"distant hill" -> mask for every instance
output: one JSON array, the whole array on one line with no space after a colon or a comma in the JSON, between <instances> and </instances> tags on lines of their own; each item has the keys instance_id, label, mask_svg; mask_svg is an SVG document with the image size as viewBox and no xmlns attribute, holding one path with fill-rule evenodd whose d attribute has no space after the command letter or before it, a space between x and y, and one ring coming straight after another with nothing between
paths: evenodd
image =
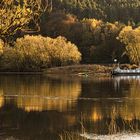
<instances>
[{"instance_id":1,"label":"distant hill","mask_svg":"<svg viewBox=\"0 0 140 140\"><path fill-rule=\"evenodd\" d=\"M62 10L75 15L79 18L92 18L101 19L107 21L112 21L110 22L116 21L125 22L123 23L133 22L138 23L140 20L140 0L53 0L53 5L55 10L57 9Z\"/></svg>"}]
</instances>

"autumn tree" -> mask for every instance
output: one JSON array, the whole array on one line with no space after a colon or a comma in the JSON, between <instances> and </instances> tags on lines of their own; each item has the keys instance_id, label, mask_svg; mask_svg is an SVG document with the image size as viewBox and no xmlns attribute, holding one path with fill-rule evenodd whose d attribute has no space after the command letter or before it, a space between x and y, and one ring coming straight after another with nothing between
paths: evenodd
<instances>
[{"instance_id":1,"label":"autumn tree","mask_svg":"<svg viewBox=\"0 0 140 140\"><path fill-rule=\"evenodd\" d=\"M6 42L12 40L13 40L15 34L20 30L24 31L28 31L28 32L32 30L36 30L37 32L39 29L39 24L41 16L44 12L46 12L50 5L49 4L48 0L46 0L46 3L44 4L43 5L42 0L2 0L0 3L0 38L4 40ZM35 25L31 27L31 30L30 30L29 25L29 23L33 25L33 24ZM34 26L34 29L33 28Z\"/></svg>"},{"instance_id":2,"label":"autumn tree","mask_svg":"<svg viewBox=\"0 0 140 140\"><path fill-rule=\"evenodd\" d=\"M140 27L134 29L130 26L125 26L127 27L124 27L122 31L120 33L118 38L125 46L125 50L126 56L127 54L130 60L130 62L138 64L140 63Z\"/></svg>"},{"instance_id":3,"label":"autumn tree","mask_svg":"<svg viewBox=\"0 0 140 140\"><path fill-rule=\"evenodd\" d=\"M124 25L119 23L119 22L112 23L106 22L108 23L101 21L103 20L91 19L86 19L80 20L78 19L73 15L62 12L57 12L59 13L51 13L48 17L48 19L42 31L44 36L48 36L55 37L60 36L58 35L64 36L69 40L78 46L78 48L82 54L82 62L85 63L90 63L97 62L95 63L102 62L109 62L111 63L113 59L117 57L119 59L121 59L121 55L123 50L123 47L121 47L121 44L116 38L123 27Z\"/></svg>"},{"instance_id":4,"label":"autumn tree","mask_svg":"<svg viewBox=\"0 0 140 140\"><path fill-rule=\"evenodd\" d=\"M76 46L70 42L67 41L66 38L60 36L54 39L49 37L36 36L32 36L26 35L25 37L17 39L13 48L9 47L7 47L3 48L3 52L1 60L1 68L8 70L23 71L41 71L41 70L49 67L58 66L70 65L71 64L79 63L81 59L81 54L78 50Z\"/></svg>"}]
</instances>

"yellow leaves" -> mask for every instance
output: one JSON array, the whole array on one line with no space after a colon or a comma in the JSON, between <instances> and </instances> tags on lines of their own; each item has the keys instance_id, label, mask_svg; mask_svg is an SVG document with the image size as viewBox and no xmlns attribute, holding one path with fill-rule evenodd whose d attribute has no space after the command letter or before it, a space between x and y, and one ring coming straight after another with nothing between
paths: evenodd
<instances>
[{"instance_id":1,"label":"yellow leaves","mask_svg":"<svg viewBox=\"0 0 140 140\"><path fill-rule=\"evenodd\" d=\"M95 19L84 19L82 22L83 24L89 26L90 28L90 30L94 30L103 23L103 21Z\"/></svg>"},{"instance_id":2,"label":"yellow leaves","mask_svg":"<svg viewBox=\"0 0 140 140\"><path fill-rule=\"evenodd\" d=\"M40 0L6 0L2 0L2 2L0 2L0 15L1 13L0 20L0 37L8 41L10 40L11 42L11 36L15 35L16 34L18 30L27 30L31 27L27 28L31 20L34 25L33 29L30 30L39 31L40 27L39 28L40 19L42 15L43 12L46 12L47 10L47 5L46 5L42 7L42 1ZM44 10L43 8L45 8L45 11Z\"/></svg>"},{"instance_id":3,"label":"yellow leaves","mask_svg":"<svg viewBox=\"0 0 140 140\"><path fill-rule=\"evenodd\" d=\"M11 5L13 2L13 0L2 0L2 2L8 4L6 5Z\"/></svg>"},{"instance_id":4,"label":"yellow leaves","mask_svg":"<svg viewBox=\"0 0 140 140\"><path fill-rule=\"evenodd\" d=\"M131 37L131 33L133 30L131 26L127 26L123 28L119 35L119 38L118 39L122 42L127 45L129 42L130 38L131 39L130 35Z\"/></svg>"},{"instance_id":5,"label":"yellow leaves","mask_svg":"<svg viewBox=\"0 0 140 140\"><path fill-rule=\"evenodd\" d=\"M56 38L57 39L46 38L46 43L48 44L47 48L46 48L48 52L51 57L52 65L65 65L71 63L78 63L81 59L81 55L76 46L70 42L67 42L66 38L60 36Z\"/></svg>"},{"instance_id":6,"label":"yellow leaves","mask_svg":"<svg viewBox=\"0 0 140 140\"><path fill-rule=\"evenodd\" d=\"M16 32L19 27L24 27L24 25L27 25L31 19L31 14L32 14L31 10L28 10L30 9L26 7L22 7L19 5L13 5L15 4L8 5L7 1L6 3L5 1L2 6L0 8L0 13L2 13L0 17L0 21L1 25L0 28L0 32L1 36L9 35L13 34L12 35Z\"/></svg>"},{"instance_id":7,"label":"yellow leaves","mask_svg":"<svg viewBox=\"0 0 140 140\"><path fill-rule=\"evenodd\" d=\"M120 33L118 38L122 43L126 45L125 50L126 48L126 53L128 56L131 62L134 63L139 64L140 62L140 28L132 29L132 27L130 26L126 26L128 27L124 27Z\"/></svg>"},{"instance_id":8,"label":"yellow leaves","mask_svg":"<svg viewBox=\"0 0 140 140\"><path fill-rule=\"evenodd\" d=\"M22 58L23 56L23 58L25 62L27 57L30 61L32 61L33 65L39 62L44 62L45 60L46 64L49 59L48 53L45 51L44 46L44 42L43 37L39 36L38 37L36 36L32 36L26 35L28 36L23 37L25 38L17 39L15 46L15 50L16 48L17 53L19 53Z\"/></svg>"},{"instance_id":9,"label":"yellow leaves","mask_svg":"<svg viewBox=\"0 0 140 140\"><path fill-rule=\"evenodd\" d=\"M92 28L96 28L98 26L102 24L102 21L100 20L92 19L91 22L91 26Z\"/></svg>"},{"instance_id":10,"label":"yellow leaves","mask_svg":"<svg viewBox=\"0 0 140 140\"><path fill-rule=\"evenodd\" d=\"M15 43L15 47L13 48L7 48L9 47L4 48L4 52L2 56L2 62L7 69L13 69L17 71L23 70L34 71L38 71L42 69L42 68L46 68L52 66L57 66L66 65L70 64L77 63L81 60L81 55L76 46L70 42L67 41L66 38L62 37L61 36L54 39L53 39L49 37L35 36L30 36L28 35L24 37L17 39L17 41Z\"/></svg>"}]
</instances>

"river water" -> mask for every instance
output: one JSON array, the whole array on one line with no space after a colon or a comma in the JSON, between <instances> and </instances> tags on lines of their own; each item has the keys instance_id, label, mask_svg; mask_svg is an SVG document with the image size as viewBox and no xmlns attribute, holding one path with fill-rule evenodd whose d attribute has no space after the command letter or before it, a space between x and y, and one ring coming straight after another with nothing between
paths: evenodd
<instances>
[{"instance_id":1,"label":"river water","mask_svg":"<svg viewBox=\"0 0 140 140\"><path fill-rule=\"evenodd\" d=\"M7 75L3 76L0 76L0 140L88 140L86 139L93 140L135 140L140 139L140 77L130 76L132 77L113 77L109 78L105 77L96 78L92 77L63 76L51 75L52 76L32 75Z\"/></svg>"}]
</instances>

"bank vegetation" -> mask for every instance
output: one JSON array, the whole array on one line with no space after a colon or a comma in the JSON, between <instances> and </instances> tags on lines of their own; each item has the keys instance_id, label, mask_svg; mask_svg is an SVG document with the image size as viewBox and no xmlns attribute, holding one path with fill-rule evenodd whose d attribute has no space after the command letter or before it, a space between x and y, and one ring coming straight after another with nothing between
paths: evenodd
<instances>
[{"instance_id":1,"label":"bank vegetation","mask_svg":"<svg viewBox=\"0 0 140 140\"><path fill-rule=\"evenodd\" d=\"M103 0L78 0L39 0L2 0L0 3L0 14L1 12L0 21L0 71L40 71L51 67L62 66L80 63L83 64L91 64L95 63L106 64L113 63L113 59L118 59L119 62L124 63L130 63L139 65L140 61L140 17L139 13L140 2L137 0L129 1L131 0L120 0L122 1L115 0L111 1Z\"/></svg>"}]
</instances>

